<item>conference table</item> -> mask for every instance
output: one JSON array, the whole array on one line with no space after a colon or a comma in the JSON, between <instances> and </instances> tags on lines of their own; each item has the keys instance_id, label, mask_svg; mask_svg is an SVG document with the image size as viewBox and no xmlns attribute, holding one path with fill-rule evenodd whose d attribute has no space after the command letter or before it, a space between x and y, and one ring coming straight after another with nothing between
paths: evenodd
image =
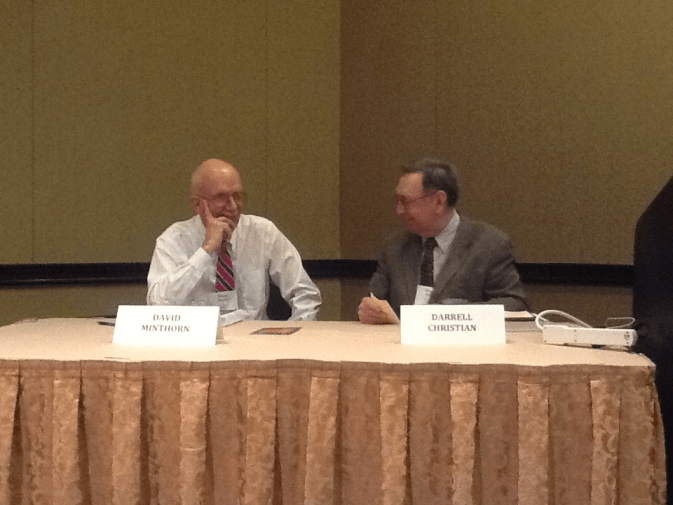
<instances>
[{"instance_id":1,"label":"conference table","mask_svg":"<svg viewBox=\"0 0 673 505\"><path fill-rule=\"evenodd\" d=\"M113 328L96 319L43 319L0 327L0 504L379 504L384 505L429 504L665 504L665 471L662 427L653 379L654 366L646 357L624 351L545 345L537 331L508 332L506 345L476 346L402 346L398 325L368 326L353 322L287 322L245 321L219 329L217 345L200 349L121 346L112 343ZM298 330L288 335L258 334L290 327Z\"/></svg>"}]
</instances>

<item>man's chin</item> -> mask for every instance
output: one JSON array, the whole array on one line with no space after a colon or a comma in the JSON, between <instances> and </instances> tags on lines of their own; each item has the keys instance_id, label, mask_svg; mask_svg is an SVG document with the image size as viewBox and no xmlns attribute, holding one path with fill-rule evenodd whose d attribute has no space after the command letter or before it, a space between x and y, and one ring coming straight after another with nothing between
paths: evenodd
<instances>
[{"instance_id":1,"label":"man's chin","mask_svg":"<svg viewBox=\"0 0 673 505\"><path fill-rule=\"evenodd\" d=\"M237 224L240 218L240 214L234 215L222 214L220 214L213 217L217 218L221 218L223 217L229 220L235 224Z\"/></svg>"},{"instance_id":2,"label":"man's chin","mask_svg":"<svg viewBox=\"0 0 673 505\"><path fill-rule=\"evenodd\" d=\"M415 226L412 224L404 224L405 228L410 232L417 235L421 236L423 238L427 238L432 235L428 235L426 230L420 229L419 227Z\"/></svg>"},{"instance_id":3,"label":"man's chin","mask_svg":"<svg viewBox=\"0 0 673 505\"><path fill-rule=\"evenodd\" d=\"M418 230L413 221L401 221L401 223L406 229L412 233L418 234Z\"/></svg>"},{"instance_id":4,"label":"man's chin","mask_svg":"<svg viewBox=\"0 0 673 505\"><path fill-rule=\"evenodd\" d=\"M235 228L238 224L240 217L240 215L235 215L237 216L224 216L228 219L233 223L234 227Z\"/></svg>"}]
</instances>

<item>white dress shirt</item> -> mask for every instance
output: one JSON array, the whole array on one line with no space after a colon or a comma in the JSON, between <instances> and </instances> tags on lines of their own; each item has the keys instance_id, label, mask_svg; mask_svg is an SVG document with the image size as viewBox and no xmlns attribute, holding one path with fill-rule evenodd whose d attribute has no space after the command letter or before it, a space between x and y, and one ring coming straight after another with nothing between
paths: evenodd
<instances>
[{"instance_id":1,"label":"white dress shirt","mask_svg":"<svg viewBox=\"0 0 673 505\"><path fill-rule=\"evenodd\" d=\"M267 319L266 310L269 294L269 278L280 288L281 295L288 301L292 310L291 320L315 320L321 301L320 292L304 269L298 251L271 221L261 217L242 214L231 238L231 251L236 288L237 309L231 311L223 305L215 288L217 253L207 253L202 247L205 236L205 228L198 214L188 220L174 223L157 238L148 276L147 303L151 305L216 305L221 307L220 323L226 325L245 319Z\"/></svg>"}]
</instances>

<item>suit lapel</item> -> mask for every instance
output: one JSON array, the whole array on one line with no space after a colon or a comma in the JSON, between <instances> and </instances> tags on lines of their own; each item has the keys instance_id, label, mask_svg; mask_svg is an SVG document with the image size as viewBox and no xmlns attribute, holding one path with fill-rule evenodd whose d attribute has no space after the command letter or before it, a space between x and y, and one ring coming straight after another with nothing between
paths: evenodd
<instances>
[{"instance_id":1,"label":"suit lapel","mask_svg":"<svg viewBox=\"0 0 673 505\"><path fill-rule=\"evenodd\" d=\"M453 243L451 245L448 256L437 277L436 276L435 284L431 298L431 301L436 301L438 293L441 293L451 278L458 270L467 255L467 252L472 245L474 241L476 229L470 222L463 218L461 218Z\"/></svg>"}]
</instances>

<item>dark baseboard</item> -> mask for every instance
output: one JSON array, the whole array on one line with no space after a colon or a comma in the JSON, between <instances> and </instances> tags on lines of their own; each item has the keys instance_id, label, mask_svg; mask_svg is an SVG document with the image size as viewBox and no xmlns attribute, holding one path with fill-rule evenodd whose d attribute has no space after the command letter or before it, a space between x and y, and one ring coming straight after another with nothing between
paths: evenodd
<instances>
[{"instance_id":1,"label":"dark baseboard","mask_svg":"<svg viewBox=\"0 0 673 505\"><path fill-rule=\"evenodd\" d=\"M134 284L145 283L149 267L149 263L70 263L66 264L6 264L0 265L0 286L9 287L43 286L56 285L112 284Z\"/></svg>"},{"instance_id":2,"label":"dark baseboard","mask_svg":"<svg viewBox=\"0 0 673 505\"><path fill-rule=\"evenodd\" d=\"M70 264L0 264L0 287L18 287L66 285L115 284L145 284L149 263L74 263ZM529 284L601 285L630 287L633 283L633 265L625 265L546 263L523 263L517 265L523 282ZM376 269L376 260L326 259L324 260L305 260L304 265L312 279L341 278L353 278L368 279Z\"/></svg>"},{"instance_id":3,"label":"dark baseboard","mask_svg":"<svg viewBox=\"0 0 673 505\"><path fill-rule=\"evenodd\" d=\"M589 285L631 287L633 283L633 265L601 264L542 263L523 263L516 265L522 280L525 284L553 284L576 285Z\"/></svg>"}]
</instances>

